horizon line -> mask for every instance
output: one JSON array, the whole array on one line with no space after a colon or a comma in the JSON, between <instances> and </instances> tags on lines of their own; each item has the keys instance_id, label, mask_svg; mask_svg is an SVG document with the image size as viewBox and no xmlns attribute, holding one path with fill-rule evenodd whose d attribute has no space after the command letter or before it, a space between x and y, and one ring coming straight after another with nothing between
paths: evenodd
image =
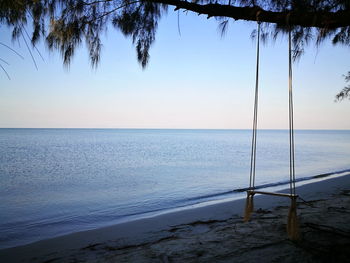
<instances>
[{"instance_id":1,"label":"horizon line","mask_svg":"<svg viewBox=\"0 0 350 263\"><path fill-rule=\"evenodd\" d=\"M84 129L88 130L89 129L93 130L91 129L118 130L252 130L252 128L140 128L142 127L136 128L132 128L124 127L120 128L116 127L0 127L0 129L78 129ZM350 129L341 129L337 128L333 129L327 128L298 128L293 130L317 130L332 131L336 130L343 131L350 131ZM287 128L260 128L257 130L290 130Z\"/></svg>"}]
</instances>

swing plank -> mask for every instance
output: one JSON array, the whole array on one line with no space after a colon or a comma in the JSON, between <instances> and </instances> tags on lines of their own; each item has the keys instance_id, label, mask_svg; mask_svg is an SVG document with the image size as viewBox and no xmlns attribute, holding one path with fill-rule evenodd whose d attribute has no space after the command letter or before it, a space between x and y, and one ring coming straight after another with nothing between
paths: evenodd
<instances>
[{"instance_id":1,"label":"swing plank","mask_svg":"<svg viewBox=\"0 0 350 263\"><path fill-rule=\"evenodd\" d=\"M253 191L255 190L249 191L248 189L248 192L255 194L259 194L268 195L276 196L285 197L296 198L299 196L297 195L285 193L277 193L273 192L257 191Z\"/></svg>"}]
</instances>

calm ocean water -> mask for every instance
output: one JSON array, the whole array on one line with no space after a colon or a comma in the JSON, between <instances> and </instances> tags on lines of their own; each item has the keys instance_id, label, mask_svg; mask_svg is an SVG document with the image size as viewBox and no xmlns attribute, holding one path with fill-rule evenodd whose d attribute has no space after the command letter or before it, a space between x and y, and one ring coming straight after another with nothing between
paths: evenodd
<instances>
[{"instance_id":1,"label":"calm ocean water","mask_svg":"<svg viewBox=\"0 0 350 263\"><path fill-rule=\"evenodd\" d=\"M0 129L0 248L16 246L69 233L111 225L121 221L144 216L145 214L234 196L233 189L246 187L248 183L251 134L251 130L143 130L111 129ZM296 177L301 178L350 169L350 131L296 131ZM257 167L257 185L288 181L288 132L284 130L258 130Z\"/></svg>"}]
</instances>

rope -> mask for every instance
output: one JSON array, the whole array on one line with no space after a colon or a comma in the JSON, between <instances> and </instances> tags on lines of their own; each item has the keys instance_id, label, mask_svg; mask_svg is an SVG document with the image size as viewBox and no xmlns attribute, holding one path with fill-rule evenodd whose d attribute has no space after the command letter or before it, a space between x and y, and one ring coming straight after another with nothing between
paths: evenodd
<instances>
[{"instance_id":1,"label":"rope","mask_svg":"<svg viewBox=\"0 0 350 263\"><path fill-rule=\"evenodd\" d=\"M296 195L295 186L295 160L294 137L294 116L293 101L292 78L292 49L291 30L289 30L289 43L288 47L289 67L289 83L288 87L289 91L289 165L290 187L290 195ZM259 74L259 68L260 46L260 22L258 22L258 27L257 46L256 69L255 95L254 104L253 129L253 133L251 147L250 175L249 190L254 190L255 188L256 155L257 133L257 124L258 102Z\"/></svg>"},{"instance_id":2,"label":"rope","mask_svg":"<svg viewBox=\"0 0 350 263\"><path fill-rule=\"evenodd\" d=\"M291 203L288 214L287 227L287 231L288 235L291 240L298 240L300 237L299 227L297 213L297 197L295 187L295 171L294 126L293 94L292 89L292 50L291 29L289 29L288 53L289 61L289 82L288 86L289 96L289 165L290 187L290 194L273 193L267 192L255 191L255 177L256 159L257 125L258 101L259 68L259 59L260 37L260 22L258 22L257 56L256 61L256 73L255 94L254 107L253 128L253 132L251 148L250 177L249 189L247 192L247 196L244 217L245 222L249 221L254 208L254 196L256 193L281 196L289 196Z\"/></svg>"},{"instance_id":3,"label":"rope","mask_svg":"<svg viewBox=\"0 0 350 263\"><path fill-rule=\"evenodd\" d=\"M294 140L294 118L293 101L292 78L292 51L291 29L289 29L289 35L288 33L289 43L288 47L289 65L289 88L288 86L289 92L289 145L290 150L289 159L290 159L289 166L290 172L289 170L290 178L290 195L291 203L288 215L287 226L287 232L290 239L295 241L299 239L300 235L298 219L297 214L297 199L295 187L295 163Z\"/></svg>"},{"instance_id":4,"label":"rope","mask_svg":"<svg viewBox=\"0 0 350 263\"><path fill-rule=\"evenodd\" d=\"M250 178L249 189L252 190L255 188L255 177L256 157L256 148L257 128L257 123L258 103L258 96L259 76L259 65L260 37L260 26L261 22L258 22L258 27L257 32L258 30L257 43L257 47L256 68L256 73L255 94L254 107L253 128L253 132L251 148L251 152L250 173Z\"/></svg>"},{"instance_id":5,"label":"rope","mask_svg":"<svg viewBox=\"0 0 350 263\"><path fill-rule=\"evenodd\" d=\"M296 194L295 187L295 162L294 141L294 119L293 100L292 79L292 57L291 30L289 30L289 62L289 143L290 149L289 159L289 164L290 186L290 192L291 196Z\"/></svg>"}]
</instances>

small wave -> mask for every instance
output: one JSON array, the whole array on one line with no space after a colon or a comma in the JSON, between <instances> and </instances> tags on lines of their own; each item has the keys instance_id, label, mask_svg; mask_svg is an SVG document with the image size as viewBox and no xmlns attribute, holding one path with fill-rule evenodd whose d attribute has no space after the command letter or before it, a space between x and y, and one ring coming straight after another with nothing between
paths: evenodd
<instances>
[{"instance_id":1,"label":"small wave","mask_svg":"<svg viewBox=\"0 0 350 263\"><path fill-rule=\"evenodd\" d=\"M228 191L226 191L210 194L194 197L188 198L181 201L202 201L215 198L215 199L236 193L241 193L246 191L249 190L249 186L244 188L239 188ZM346 169L344 170L336 171L307 177L297 178L295 182L299 182L311 180L325 178L331 176L350 172L350 169ZM273 183L263 184L256 186L255 185L255 189L262 189L270 187L276 187L290 184L289 180L284 180L286 181L281 181Z\"/></svg>"},{"instance_id":2,"label":"small wave","mask_svg":"<svg viewBox=\"0 0 350 263\"><path fill-rule=\"evenodd\" d=\"M337 171L333 172L316 175L309 177L296 178L296 182L300 182L310 180L324 178L334 175L350 172L350 169L346 169L346 170ZM255 189L260 189L264 188L271 187L286 185L290 183L290 181L280 181L280 182L265 184L256 186ZM246 188L242 188L234 189L233 192L244 192L250 189L247 186Z\"/></svg>"},{"instance_id":3,"label":"small wave","mask_svg":"<svg viewBox=\"0 0 350 263\"><path fill-rule=\"evenodd\" d=\"M194 197L184 199L184 201L191 201L205 199L212 198L220 196L223 196L228 194L232 194L233 191L229 190L231 191L228 191L217 193L205 195Z\"/></svg>"}]
</instances>

